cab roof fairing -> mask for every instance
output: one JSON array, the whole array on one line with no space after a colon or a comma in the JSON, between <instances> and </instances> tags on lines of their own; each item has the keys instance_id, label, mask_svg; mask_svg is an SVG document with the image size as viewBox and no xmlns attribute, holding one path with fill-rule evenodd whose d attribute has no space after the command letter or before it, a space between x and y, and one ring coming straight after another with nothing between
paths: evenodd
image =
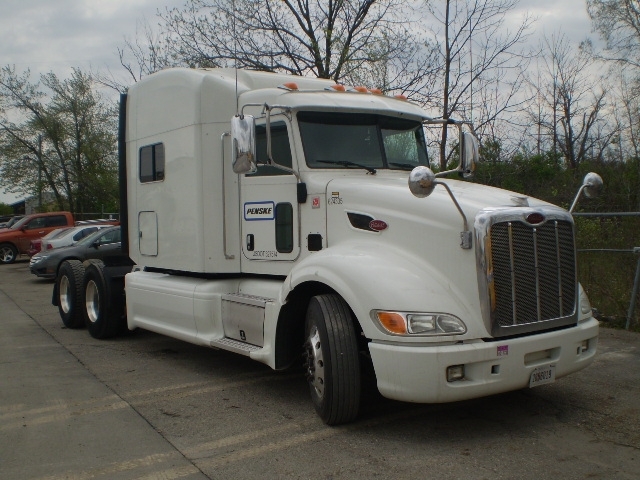
<instances>
[{"instance_id":1,"label":"cab roof fairing","mask_svg":"<svg viewBox=\"0 0 640 480\"><path fill-rule=\"evenodd\" d=\"M419 106L410 102L386 96L367 93L318 90L310 91L290 91L277 88L269 88L258 90L251 90L240 93L239 98L240 110L246 114L251 114L257 117L263 116L264 104L275 107L272 111L272 115L281 113L286 109L293 111L322 111L352 113L372 113L398 117L410 118L420 122L434 119Z\"/></svg>"}]
</instances>

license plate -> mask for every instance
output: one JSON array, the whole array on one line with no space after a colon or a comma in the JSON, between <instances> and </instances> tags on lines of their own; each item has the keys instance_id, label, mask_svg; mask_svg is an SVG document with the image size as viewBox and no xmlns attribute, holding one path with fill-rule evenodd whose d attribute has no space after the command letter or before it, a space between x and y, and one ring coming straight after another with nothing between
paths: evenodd
<instances>
[{"instance_id":1,"label":"license plate","mask_svg":"<svg viewBox=\"0 0 640 480\"><path fill-rule=\"evenodd\" d=\"M552 383L555 381L555 371L556 369L555 365L550 365L546 366L537 368L531 373L529 386L530 388L545 384Z\"/></svg>"}]
</instances>

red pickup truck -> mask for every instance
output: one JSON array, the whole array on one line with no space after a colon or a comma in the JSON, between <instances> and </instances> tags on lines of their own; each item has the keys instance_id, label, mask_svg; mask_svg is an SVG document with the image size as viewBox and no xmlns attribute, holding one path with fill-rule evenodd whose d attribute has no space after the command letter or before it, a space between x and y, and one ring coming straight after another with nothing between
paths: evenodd
<instances>
[{"instance_id":1,"label":"red pickup truck","mask_svg":"<svg viewBox=\"0 0 640 480\"><path fill-rule=\"evenodd\" d=\"M48 212L28 215L8 229L0 229L0 264L6 264L13 263L20 254L27 254L32 240L39 238L58 228L74 225L74 218L70 212Z\"/></svg>"}]
</instances>

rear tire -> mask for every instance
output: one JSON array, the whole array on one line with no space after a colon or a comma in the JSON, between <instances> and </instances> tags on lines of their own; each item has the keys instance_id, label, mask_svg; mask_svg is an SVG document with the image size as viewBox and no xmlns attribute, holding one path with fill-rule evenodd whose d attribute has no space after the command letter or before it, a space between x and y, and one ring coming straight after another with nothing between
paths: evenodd
<instances>
[{"instance_id":1,"label":"rear tire","mask_svg":"<svg viewBox=\"0 0 640 480\"><path fill-rule=\"evenodd\" d=\"M9 264L14 263L17 258L18 254L18 250L14 245L9 243L5 243L0 245L0 263L5 264Z\"/></svg>"},{"instance_id":2,"label":"rear tire","mask_svg":"<svg viewBox=\"0 0 640 480\"><path fill-rule=\"evenodd\" d=\"M84 327L84 320L82 314L82 309L84 301L83 278L85 269L80 261L76 260L66 260L60 266L56 280L56 289L58 296L57 302L60 316L65 327L75 329Z\"/></svg>"},{"instance_id":3,"label":"rear tire","mask_svg":"<svg viewBox=\"0 0 640 480\"><path fill-rule=\"evenodd\" d=\"M119 306L122 302L115 296L123 294L120 287L105 276L104 265L99 261L86 264L83 286L85 301L82 310L85 324L92 337L99 339L104 339L116 336L124 329L124 323Z\"/></svg>"},{"instance_id":4,"label":"rear tire","mask_svg":"<svg viewBox=\"0 0 640 480\"><path fill-rule=\"evenodd\" d=\"M350 309L344 300L336 294L314 296L308 305L305 327L305 369L313 403L318 414L327 425L335 425L347 423L356 418L359 410L361 386L359 357L356 335Z\"/></svg>"}]
</instances>

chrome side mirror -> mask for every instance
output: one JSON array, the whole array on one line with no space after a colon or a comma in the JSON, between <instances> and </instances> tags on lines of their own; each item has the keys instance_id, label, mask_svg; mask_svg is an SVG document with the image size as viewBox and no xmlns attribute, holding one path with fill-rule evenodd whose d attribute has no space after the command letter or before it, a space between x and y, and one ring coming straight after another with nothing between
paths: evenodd
<instances>
[{"instance_id":1,"label":"chrome side mirror","mask_svg":"<svg viewBox=\"0 0 640 480\"><path fill-rule=\"evenodd\" d=\"M477 138L469 132L463 132L461 136L461 146L460 165L458 169L464 178L470 178L474 175L479 156L479 147Z\"/></svg>"},{"instance_id":2,"label":"chrome side mirror","mask_svg":"<svg viewBox=\"0 0 640 480\"><path fill-rule=\"evenodd\" d=\"M581 194L583 191L587 198L596 198L601 193L603 186L603 181L600 175L594 172L590 172L584 177L583 182L575 197L573 202L569 210L571 214L574 210Z\"/></svg>"},{"instance_id":3,"label":"chrome side mirror","mask_svg":"<svg viewBox=\"0 0 640 480\"><path fill-rule=\"evenodd\" d=\"M236 115L231 119L232 155L232 166L234 173L238 174L249 173L253 173L257 172L256 155L255 126L254 117L249 115Z\"/></svg>"}]
</instances>

